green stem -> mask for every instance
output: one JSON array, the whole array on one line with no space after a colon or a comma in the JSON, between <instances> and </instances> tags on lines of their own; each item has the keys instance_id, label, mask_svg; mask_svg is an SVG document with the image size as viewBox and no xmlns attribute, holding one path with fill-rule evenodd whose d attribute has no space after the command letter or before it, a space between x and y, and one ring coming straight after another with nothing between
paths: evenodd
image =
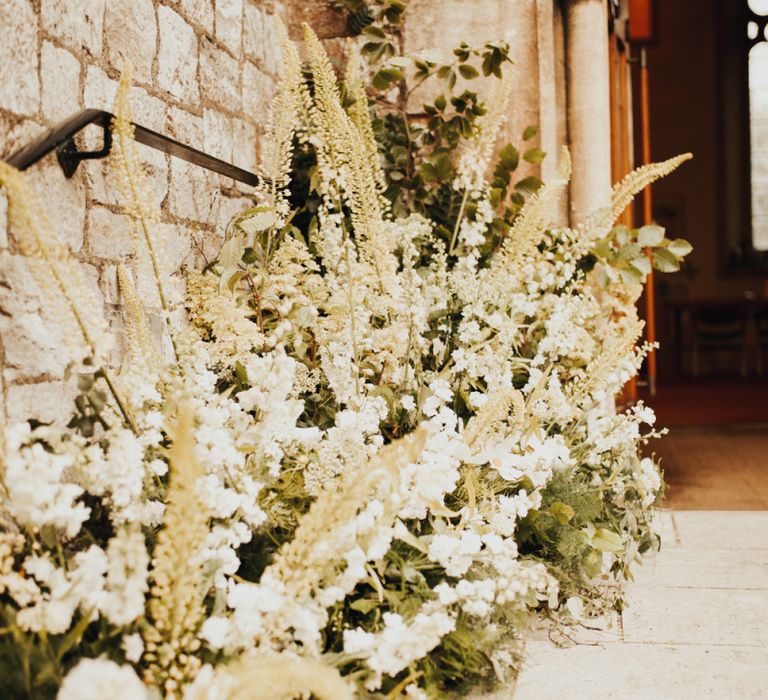
<instances>
[{"instance_id":1,"label":"green stem","mask_svg":"<svg viewBox=\"0 0 768 700\"><path fill-rule=\"evenodd\" d=\"M465 210L469 195L469 190L465 189L460 208L454 227L448 253L449 256L453 255L461 223L463 219Z\"/></svg>"}]
</instances>

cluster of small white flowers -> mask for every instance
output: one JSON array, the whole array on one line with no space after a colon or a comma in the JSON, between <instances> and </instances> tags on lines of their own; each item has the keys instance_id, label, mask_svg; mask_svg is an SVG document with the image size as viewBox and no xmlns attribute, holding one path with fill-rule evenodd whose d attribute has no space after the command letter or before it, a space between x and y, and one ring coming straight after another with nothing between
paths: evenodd
<instances>
[{"instance_id":1,"label":"cluster of small white flowers","mask_svg":"<svg viewBox=\"0 0 768 700\"><path fill-rule=\"evenodd\" d=\"M53 428L41 426L33 431L27 422L9 426L5 431L5 442L6 448L4 478L6 493L5 506L17 523L37 531L49 526L63 531L70 539L79 533L82 524L90 516L90 509L78 500L84 489L65 478L65 472L73 466L74 458L67 454L58 454L44 445L49 442L59 442L60 434Z\"/></svg>"},{"instance_id":2,"label":"cluster of small white flowers","mask_svg":"<svg viewBox=\"0 0 768 700\"><path fill-rule=\"evenodd\" d=\"M344 631L344 647L345 653L364 659L375 675L367 684L368 690L374 690L380 686L383 675L394 676L412 662L421 658L438 645L443 637L455 628L455 618L436 601L425 604L422 608L411 620L407 621L397 613L386 612L383 616L384 628L376 633L371 633L359 628Z\"/></svg>"},{"instance_id":3,"label":"cluster of small white flowers","mask_svg":"<svg viewBox=\"0 0 768 700\"><path fill-rule=\"evenodd\" d=\"M113 661L104 658L92 659L87 659L82 660L68 673L61 686L57 695L57 700L102 700L107 697L116 700L143 700L149 698L150 694L131 666L117 664Z\"/></svg>"}]
</instances>

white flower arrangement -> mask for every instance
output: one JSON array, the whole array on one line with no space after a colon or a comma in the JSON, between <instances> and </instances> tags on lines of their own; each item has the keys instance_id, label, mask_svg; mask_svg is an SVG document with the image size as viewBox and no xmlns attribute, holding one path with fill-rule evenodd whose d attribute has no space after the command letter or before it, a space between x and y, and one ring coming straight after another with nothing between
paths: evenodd
<instances>
[{"instance_id":1,"label":"white flower arrangement","mask_svg":"<svg viewBox=\"0 0 768 700\"><path fill-rule=\"evenodd\" d=\"M460 153L456 188L473 208L472 218L458 217L453 240L443 241L423 215L395 217L390 209L357 67L348 75L358 106L345 112L332 68L317 37L305 30L310 83L294 46L284 37L284 71L266 137L261 203L234 220L216 264L189 276L186 302L190 326L169 329L172 345L165 354L153 343L128 270L120 273L130 351L118 376L103 363L101 329L89 327L88 301L69 294L63 299L88 362L80 368L84 401L69 426L3 426L0 480L0 616L0 681L19 694L60 697L277 698L310 691L319 697L436 697L516 671L516 645L533 613L568 622L612 605L619 590L601 584L621 581L642 552L658 543L649 519L662 485L657 466L637 452L654 414L642 405L615 416L601 407L639 367L644 352L635 348L641 328L634 307L643 276L616 276L636 243L611 227L633 193L678 165L684 157L640 170L616 187L611 207L577 230L550 228L547 217L554 195L568 180L568 155L562 153L561 177L529 198L506 237L490 255L483 249L495 214L486 177L507 94L503 80L485 119ZM115 161L122 176L125 209L136 219L138 249L148 252L162 304L166 307L154 213L150 211L141 167L134 154L124 75L118 99ZM19 173L0 163L14 229L30 238L25 250L59 286L72 263L43 222ZM313 155L312 188L319 207L306 230L293 223L292 158L297 147ZM255 680L263 684L256 695L243 689Z\"/></svg>"}]
</instances>

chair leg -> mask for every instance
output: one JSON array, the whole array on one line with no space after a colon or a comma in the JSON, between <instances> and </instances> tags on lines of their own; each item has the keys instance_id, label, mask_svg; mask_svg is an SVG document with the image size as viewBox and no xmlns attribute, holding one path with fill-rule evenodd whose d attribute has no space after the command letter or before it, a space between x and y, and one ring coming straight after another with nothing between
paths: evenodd
<instances>
[{"instance_id":1,"label":"chair leg","mask_svg":"<svg viewBox=\"0 0 768 700\"><path fill-rule=\"evenodd\" d=\"M691 348L691 373L694 378L698 377L699 373L699 352L698 343L694 338Z\"/></svg>"},{"instance_id":2,"label":"chair leg","mask_svg":"<svg viewBox=\"0 0 768 700\"><path fill-rule=\"evenodd\" d=\"M748 362L747 349L746 344L742 346L741 355L741 377L746 378L748 374Z\"/></svg>"}]
</instances>

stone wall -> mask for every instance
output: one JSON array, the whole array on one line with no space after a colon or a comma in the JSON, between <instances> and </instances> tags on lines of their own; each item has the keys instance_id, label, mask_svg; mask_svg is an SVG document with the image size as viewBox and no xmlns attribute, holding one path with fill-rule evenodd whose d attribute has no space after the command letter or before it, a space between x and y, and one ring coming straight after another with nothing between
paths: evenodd
<instances>
[{"instance_id":1,"label":"stone wall","mask_svg":"<svg viewBox=\"0 0 768 700\"><path fill-rule=\"evenodd\" d=\"M33 137L81 108L112 108L120 68L128 58L134 65L134 85L131 96L136 122L252 171L258 156L258 142L279 67L279 51L275 31L275 14L285 11L281 2L245 0L4 0L0 5L0 157L6 157ZM0 410L10 420L35 416L45 420L60 417L69 397L71 382L61 382L69 357L60 329L41 307L37 288L6 224L6 203L0 194L0 320L2 379ZM116 277L117 262L132 263L140 291L158 333L161 326L153 289L134 263L128 221L116 205L114 180L105 161L85 161L72 179L65 179L52 153L27 172L53 223L78 260L104 305L104 313L119 338L121 325ZM162 214L165 259L178 305L182 289L182 267L196 262L200 245L212 250L231 216L251 203L252 188L139 145L140 156L147 162L153 189Z\"/></svg>"},{"instance_id":2,"label":"stone wall","mask_svg":"<svg viewBox=\"0 0 768 700\"><path fill-rule=\"evenodd\" d=\"M325 0L1 0L0 5L0 157L7 157L31 138L77 110L89 107L111 109L121 66L127 58L135 65L131 98L136 122L252 171L256 165L262 126L280 64L274 18L281 14L293 38L299 38L301 21L310 22L335 56L344 52L338 37L345 31L344 17ZM560 148L567 140L565 46L567 34L561 0L410 0L404 38L409 49L431 48L448 52L462 40L472 45L502 38L510 42L515 61L507 139L519 145L521 131L529 124L540 125L540 146L550 154L541 167L522 164L521 176L531 172L552 177ZM11 421L34 416L45 420L59 418L68 411L72 383L62 381L69 357L61 330L41 303L34 282L6 224L6 203L0 193L0 413ZM157 335L163 328L151 279L133 257L129 223L117 206L114 183L106 161L85 161L72 179L65 179L52 154L27 171L58 231L82 265L117 339L121 334L120 302L116 276L118 262L130 263ZM185 267L199 264L206 251L214 251L230 218L252 202L253 189L139 145L162 216L161 234L165 240L164 260L176 309L181 305ZM559 207L562 224L569 220L566 196ZM93 148L94 135L84 135Z\"/></svg>"}]
</instances>

